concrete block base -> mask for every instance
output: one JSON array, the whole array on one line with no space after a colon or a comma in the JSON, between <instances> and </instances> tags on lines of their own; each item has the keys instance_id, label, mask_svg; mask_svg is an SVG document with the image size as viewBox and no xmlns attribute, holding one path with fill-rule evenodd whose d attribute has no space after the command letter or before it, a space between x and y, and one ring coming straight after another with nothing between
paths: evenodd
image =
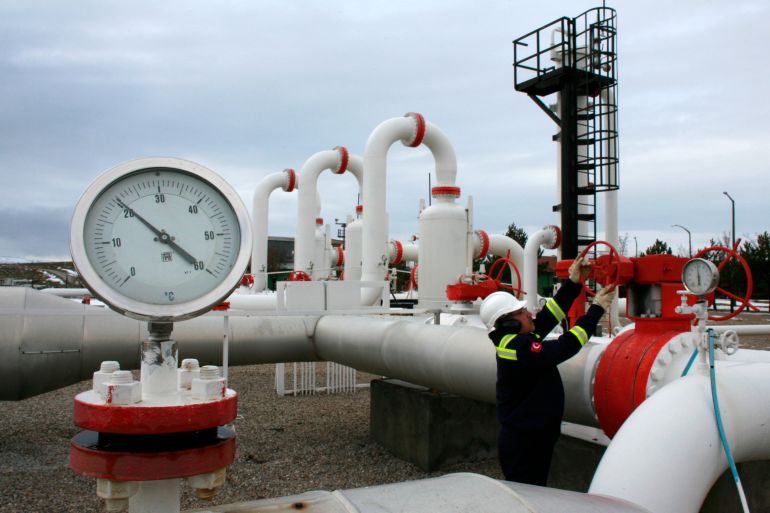
<instances>
[{"instance_id":1,"label":"concrete block base","mask_svg":"<svg viewBox=\"0 0 770 513\"><path fill-rule=\"evenodd\" d=\"M498 429L494 405L471 400L451 394L431 391L427 388L392 379L372 380L371 387L371 420L370 427L372 438L394 455L417 466L424 471L432 471L442 466L461 461L472 461L496 456L496 438Z\"/></svg>"}]
</instances>

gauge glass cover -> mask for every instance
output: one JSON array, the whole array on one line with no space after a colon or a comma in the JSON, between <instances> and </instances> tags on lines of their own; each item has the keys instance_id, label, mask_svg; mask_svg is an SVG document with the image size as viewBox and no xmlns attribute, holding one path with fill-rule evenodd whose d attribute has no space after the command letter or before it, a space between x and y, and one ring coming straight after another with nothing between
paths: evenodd
<instances>
[{"instance_id":1,"label":"gauge glass cover","mask_svg":"<svg viewBox=\"0 0 770 513\"><path fill-rule=\"evenodd\" d=\"M712 292L717 288L719 277L719 272L716 266L710 261L700 258L696 258L687 262L683 268L682 275L682 281L687 290L693 294L703 296Z\"/></svg>"},{"instance_id":2,"label":"gauge glass cover","mask_svg":"<svg viewBox=\"0 0 770 513\"><path fill-rule=\"evenodd\" d=\"M198 164L177 159L143 159L124 164L105 173L89 187L77 207L71 230L71 247L75 264L91 290L113 308L132 317L153 320L179 320L192 317L221 302L238 284L248 261L251 244L247 213L237 194L218 175Z\"/></svg>"}]
</instances>

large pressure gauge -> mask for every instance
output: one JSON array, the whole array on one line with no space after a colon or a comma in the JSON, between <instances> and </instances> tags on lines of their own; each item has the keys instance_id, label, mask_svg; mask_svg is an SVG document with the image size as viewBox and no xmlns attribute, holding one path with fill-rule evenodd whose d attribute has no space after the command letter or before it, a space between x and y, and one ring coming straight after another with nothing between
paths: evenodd
<instances>
[{"instance_id":1,"label":"large pressure gauge","mask_svg":"<svg viewBox=\"0 0 770 513\"><path fill-rule=\"evenodd\" d=\"M698 296L704 296L712 292L717 288L719 280L719 272L715 264L707 260L700 258L696 258L689 261L684 265L682 273L682 280L684 285L689 292Z\"/></svg>"},{"instance_id":2,"label":"large pressure gauge","mask_svg":"<svg viewBox=\"0 0 770 513\"><path fill-rule=\"evenodd\" d=\"M137 319L169 322L193 317L220 303L239 283L250 257L251 235L247 211L237 193L220 177L205 167L192 162L170 158L146 158L125 163L106 172L90 185L76 206L70 229L70 244L73 261L81 276L93 293L116 311Z\"/></svg>"}]
</instances>

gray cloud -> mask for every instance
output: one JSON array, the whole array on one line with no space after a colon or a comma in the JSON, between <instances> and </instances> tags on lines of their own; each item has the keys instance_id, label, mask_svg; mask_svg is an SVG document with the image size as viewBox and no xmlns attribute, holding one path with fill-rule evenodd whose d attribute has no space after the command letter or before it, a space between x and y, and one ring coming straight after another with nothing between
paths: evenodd
<instances>
[{"instance_id":1,"label":"gray cloud","mask_svg":"<svg viewBox=\"0 0 770 513\"><path fill-rule=\"evenodd\" d=\"M342 144L360 155L371 130L384 119L418 109L445 131L457 148L459 185L475 198L477 226L500 232L512 221L533 229L553 221L551 206L555 201L555 149L549 139L556 127L523 95L512 90L511 39L563 15L577 15L573 2L555 1L539 5L499 1L476 4L465 2L244 2L108 2L94 0L71 3L7 1L0 5L0 104L0 205L28 228L11 236L8 227L0 229L0 252L27 255L67 254L66 231L46 212L71 210L86 185L99 173L123 161L148 155L168 155L196 160L225 176L250 205L253 187L263 176L290 166L298 169L312 153ZM738 204L739 234L769 229L762 193L767 187L768 103L763 101L770 84L764 57L768 7L760 2L618 2L621 154L621 231L637 232L647 245L648 232L673 238L681 236L669 225L679 222L700 233L723 232L730 209L720 191L729 189ZM388 189L391 231L396 238L416 232L417 202L427 193L428 154L393 147ZM320 185L327 221L350 214L357 197L353 178L323 176ZM297 197L277 192L271 198L271 234L293 234Z\"/></svg>"}]
</instances>

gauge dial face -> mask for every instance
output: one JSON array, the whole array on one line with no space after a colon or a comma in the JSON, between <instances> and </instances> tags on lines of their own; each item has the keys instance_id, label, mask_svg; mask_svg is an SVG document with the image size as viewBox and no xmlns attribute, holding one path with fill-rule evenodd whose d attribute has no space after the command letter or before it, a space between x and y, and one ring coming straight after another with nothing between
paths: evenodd
<instances>
[{"instance_id":1,"label":"gauge dial face","mask_svg":"<svg viewBox=\"0 0 770 513\"><path fill-rule=\"evenodd\" d=\"M143 159L119 166L96 180L78 204L71 229L73 258L81 274L93 292L118 311L140 319L175 320L191 317L216 304L237 285L244 271L250 249L250 235L244 207L237 196L221 178L200 165L175 159Z\"/></svg>"},{"instance_id":2,"label":"gauge dial face","mask_svg":"<svg viewBox=\"0 0 770 513\"><path fill-rule=\"evenodd\" d=\"M699 258L688 261L685 265L682 272L682 279L683 283L689 292L696 295L703 296L712 292L716 289L719 279L719 272L716 266L712 262Z\"/></svg>"}]
</instances>

